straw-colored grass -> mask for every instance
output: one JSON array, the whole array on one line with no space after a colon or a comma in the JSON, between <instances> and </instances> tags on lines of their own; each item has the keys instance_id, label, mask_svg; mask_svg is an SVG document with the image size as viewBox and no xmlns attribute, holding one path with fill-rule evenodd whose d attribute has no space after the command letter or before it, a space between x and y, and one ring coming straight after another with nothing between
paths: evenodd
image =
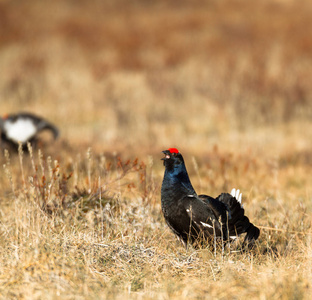
<instances>
[{"instance_id":1,"label":"straw-colored grass","mask_svg":"<svg viewBox=\"0 0 312 300\"><path fill-rule=\"evenodd\" d=\"M59 126L62 136L53 144L48 134L41 135L44 142L42 148L18 153L1 151L0 196L0 294L3 299L244 299L311 299L312 237L311 223L312 201L312 128L311 87L312 33L311 4L307 1L199 1L158 2L140 1L30 1L20 2L4 1L0 3L0 106L3 113L30 111L43 116ZM261 228L261 235L252 251L244 252L185 249L176 239L165 223L160 209L160 189L164 169L161 163L161 150L176 146L184 156L191 180L197 192L215 196L234 187L242 191L246 214L254 224Z\"/></svg>"}]
</instances>

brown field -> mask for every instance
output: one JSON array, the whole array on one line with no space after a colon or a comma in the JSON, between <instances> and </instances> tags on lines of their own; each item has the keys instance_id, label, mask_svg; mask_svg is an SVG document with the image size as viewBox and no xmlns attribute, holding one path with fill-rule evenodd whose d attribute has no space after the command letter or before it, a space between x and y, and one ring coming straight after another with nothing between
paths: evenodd
<instances>
[{"instance_id":1,"label":"brown field","mask_svg":"<svg viewBox=\"0 0 312 300\"><path fill-rule=\"evenodd\" d=\"M110 0L80 1L5 1L0 1L0 114L21 111L31 111L56 123L61 131L60 140L51 144L49 135L43 134L44 146L29 153L0 155L3 170L0 174L0 299L311 299L312 295L312 171L312 1L241 1L235 0L183 1ZM184 249L165 224L160 207L160 188L164 169L161 162L161 151L175 146L183 153L193 185L198 192L215 196L234 187L241 189L246 213L253 223L262 229L254 250L247 253Z\"/></svg>"}]
</instances>

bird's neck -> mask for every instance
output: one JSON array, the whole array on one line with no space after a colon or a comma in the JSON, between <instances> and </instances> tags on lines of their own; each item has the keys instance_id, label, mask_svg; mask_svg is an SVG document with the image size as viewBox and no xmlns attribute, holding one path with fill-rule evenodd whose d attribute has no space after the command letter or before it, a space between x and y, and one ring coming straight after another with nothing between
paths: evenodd
<instances>
[{"instance_id":1,"label":"bird's neck","mask_svg":"<svg viewBox=\"0 0 312 300\"><path fill-rule=\"evenodd\" d=\"M181 196L188 195L196 195L196 193L192 185L190 180L186 169L184 165L180 165L176 167L175 167L170 170L166 169L162 186L162 193L167 193L165 194L170 195L172 194L172 196L177 195Z\"/></svg>"}]
</instances>

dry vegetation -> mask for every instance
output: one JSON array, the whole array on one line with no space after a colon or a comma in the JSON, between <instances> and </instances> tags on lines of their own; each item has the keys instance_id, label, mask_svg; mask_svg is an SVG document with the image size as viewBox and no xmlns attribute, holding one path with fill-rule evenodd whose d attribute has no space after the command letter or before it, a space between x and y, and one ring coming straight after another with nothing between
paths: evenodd
<instances>
[{"instance_id":1,"label":"dry vegetation","mask_svg":"<svg viewBox=\"0 0 312 300\"><path fill-rule=\"evenodd\" d=\"M24 154L4 153L0 158L4 170L0 174L0 294L3 299L152 299L243 299L248 298L271 299L312 299L312 236L311 223L312 201L312 84L312 4L308 1L212 1L125 1L49 1L0 1L0 105L2 113L32 111L58 124L61 131L61 140ZM160 208L160 189L163 171L161 150L176 146L184 155L195 190L215 196L236 186L242 190L246 211L252 222L261 227L261 235L254 250L250 253L224 252L214 253L207 249L185 251L164 223Z\"/></svg>"}]
</instances>

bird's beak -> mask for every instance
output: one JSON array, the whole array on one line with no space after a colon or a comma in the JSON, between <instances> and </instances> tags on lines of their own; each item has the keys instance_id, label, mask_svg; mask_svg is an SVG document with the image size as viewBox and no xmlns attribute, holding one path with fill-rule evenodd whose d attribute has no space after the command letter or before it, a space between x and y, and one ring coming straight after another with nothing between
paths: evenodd
<instances>
[{"instance_id":1,"label":"bird's beak","mask_svg":"<svg viewBox=\"0 0 312 300\"><path fill-rule=\"evenodd\" d=\"M161 158L161 160L165 160L170 159L170 154L168 150L163 150L165 151L161 151L165 154L165 157Z\"/></svg>"}]
</instances>

